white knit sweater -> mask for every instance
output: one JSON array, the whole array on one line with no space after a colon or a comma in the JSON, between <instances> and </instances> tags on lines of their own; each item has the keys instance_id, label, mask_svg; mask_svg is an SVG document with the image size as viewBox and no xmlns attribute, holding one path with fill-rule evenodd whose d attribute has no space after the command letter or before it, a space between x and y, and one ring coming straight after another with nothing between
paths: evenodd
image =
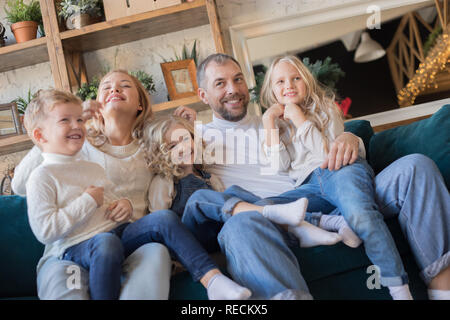
<instances>
[{"instance_id":1,"label":"white knit sweater","mask_svg":"<svg viewBox=\"0 0 450 320\"><path fill-rule=\"evenodd\" d=\"M104 168L107 178L115 185L111 191L119 197L130 199L133 206L133 219L135 220L147 214L148 200L148 191L153 175L146 167L143 154L137 142L133 142L125 146L114 146L106 144L99 148L94 147L87 140L79 154L81 159L94 162ZM32 171L41 164L43 160L40 149L35 146L30 151L24 158L16 168L12 182L13 191L17 194L23 196L27 195L26 183ZM77 175L74 171L73 176Z\"/></svg>"},{"instance_id":2,"label":"white knit sweater","mask_svg":"<svg viewBox=\"0 0 450 320\"><path fill-rule=\"evenodd\" d=\"M105 144L100 148L96 148L86 141L78 156L81 159L97 163L103 168L107 179L112 182L112 186L109 190L118 198L125 198L131 201L133 208L133 212L132 221L139 219L148 213L148 192L153 176L146 166L142 150L137 142L133 142L125 146L113 146L109 144ZM13 191L17 194L29 197L27 186L27 182L32 173L43 161L42 153L40 149L34 146L15 169L12 185ZM72 171L67 171L68 179L77 179L78 176L83 176L81 170ZM40 261L38 265L38 270L48 256L56 251L46 248L44 256ZM80 209L84 208L82 204Z\"/></svg>"},{"instance_id":3,"label":"white knit sweater","mask_svg":"<svg viewBox=\"0 0 450 320\"><path fill-rule=\"evenodd\" d=\"M31 174L26 184L27 194L28 215L31 229L39 241L46 245L44 254L38 266L39 269L45 259L51 256L61 257L66 249L90 238L99 233L109 231L120 224L105 218L105 211L112 202L120 199L111 192L112 183L107 179L104 169L96 163L82 160L75 156L70 156L48 153L42 153L44 160ZM97 202L85 191L90 185L104 187L104 204L97 208Z\"/></svg>"}]
</instances>

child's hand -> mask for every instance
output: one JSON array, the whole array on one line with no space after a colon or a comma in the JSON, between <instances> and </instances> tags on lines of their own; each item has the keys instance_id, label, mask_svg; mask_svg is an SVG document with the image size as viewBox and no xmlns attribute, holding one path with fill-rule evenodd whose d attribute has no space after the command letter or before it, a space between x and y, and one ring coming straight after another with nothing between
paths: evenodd
<instances>
[{"instance_id":1,"label":"child's hand","mask_svg":"<svg viewBox=\"0 0 450 320\"><path fill-rule=\"evenodd\" d=\"M194 110L188 107L184 106L180 106L174 111L173 115L181 117L186 119L189 121L193 122L196 120L197 112Z\"/></svg>"},{"instance_id":2,"label":"child's hand","mask_svg":"<svg viewBox=\"0 0 450 320\"><path fill-rule=\"evenodd\" d=\"M106 218L112 220L116 222L120 222L127 221L131 218L133 211L132 205L131 204L129 200L125 199L121 199L114 202L107 208L105 214L106 214Z\"/></svg>"},{"instance_id":3,"label":"child's hand","mask_svg":"<svg viewBox=\"0 0 450 320\"><path fill-rule=\"evenodd\" d=\"M97 204L97 207L99 207L103 205L104 197L104 189L105 188L101 187L90 186L84 191L93 197Z\"/></svg>"},{"instance_id":4,"label":"child's hand","mask_svg":"<svg viewBox=\"0 0 450 320\"><path fill-rule=\"evenodd\" d=\"M95 100L86 100L88 101L84 101L82 105L83 109L83 117L85 121L90 119L94 117L94 118L98 119L100 115L100 110L102 107L101 103Z\"/></svg>"},{"instance_id":5,"label":"child's hand","mask_svg":"<svg viewBox=\"0 0 450 320\"><path fill-rule=\"evenodd\" d=\"M263 121L265 122L269 121L274 122L276 119L281 118L282 118L285 111L285 109L283 105L277 103L275 104L274 104L264 112L263 117Z\"/></svg>"},{"instance_id":6,"label":"child's hand","mask_svg":"<svg viewBox=\"0 0 450 320\"><path fill-rule=\"evenodd\" d=\"M284 112L284 119L287 120L291 120L293 123L297 128L301 126L306 120L306 117L302 109L298 105L291 103L289 103L285 105Z\"/></svg>"}]
</instances>

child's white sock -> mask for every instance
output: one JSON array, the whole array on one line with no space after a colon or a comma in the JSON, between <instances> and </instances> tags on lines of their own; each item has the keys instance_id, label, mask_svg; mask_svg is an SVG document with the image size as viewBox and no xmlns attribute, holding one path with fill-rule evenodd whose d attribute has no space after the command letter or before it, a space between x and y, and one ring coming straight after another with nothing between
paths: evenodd
<instances>
[{"instance_id":1,"label":"child's white sock","mask_svg":"<svg viewBox=\"0 0 450 320\"><path fill-rule=\"evenodd\" d=\"M450 300L450 290L442 290L432 289L428 289L427 292L428 292L428 296L430 300Z\"/></svg>"},{"instance_id":2,"label":"child's white sock","mask_svg":"<svg viewBox=\"0 0 450 320\"><path fill-rule=\"evenodd\" d=\"M288 231L294 234L298 238L300 243L300 247L306 248L311 247L322 245L332 245L342 240L342 236L336 233L326 231L307 222L303 221L299 226L295 227L288 226Z\"/></svg>"},{"instance_id":3,"label":"child's white sock","mask_svg":"<svg viewBox=\"0 0 450 320\"><path fill-rule=\"evenodd\" d=\"M263 207L262 215L272 221L278 224L282 224L286 225L295 226L299 225L304 218L308 204L308 198L302 198L290 203L273 205L267 205Z\"/></svg>"},{"instance_id":4,"label":"child's white sock","mask_svg":"<svg viewBox=\"0 0 450 320\"><path fill-rule=\"evenodd\" d=\"M363 242L349 226L345 220L343 216L333 215L322 215L319 223L319 227L324 229L330 231L338 232L342 237L343 243L350 247L355 248L359 246Z\"/></svg>"},{"instance_id":5,"label":"child's white sock","mask_svg":"<svg viewBox=\"0 0 450 320\"><path fill-rule=\"evenodd\" d=\"M406 285L398 286L389 286L388 288L393 299L394 300L413 300L413 298L410 292L408 284L404 284Z\"/></svg>"},{"instance_id":6,"label":"child's white sock","mask_svg":"<svg viewBox=\"0 0 450 320\"><path fill-rule=\"evenodd\" d=\"M219 273L213 276L209 281L207 287L207 293L209 300L245 300L249 298L252 294L250 290L246 288L239 285L224 275Z\"/></svg>"}]
</instances>

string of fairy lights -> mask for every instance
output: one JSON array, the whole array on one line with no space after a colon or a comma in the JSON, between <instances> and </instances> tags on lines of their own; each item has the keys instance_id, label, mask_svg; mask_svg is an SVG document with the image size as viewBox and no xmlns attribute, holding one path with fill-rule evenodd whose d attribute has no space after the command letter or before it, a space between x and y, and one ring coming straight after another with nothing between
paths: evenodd
<instances>
[{"instance_id":1,"label":"string of fairy lights","mask_svg":"<svg viewBox=\"0 0 450 320\"><path fill-rule=\"evenodd\" d=\"M437 88L436 75L446 69L446 65L450 63L450 24L437 39L435 46L430 51L426 58L419 66L414 75L403 89L400 90L397 96L398 100L400 106L407 106L412 105L419 94L428 88L434 87Z\"/></svg>"}]
</instances>

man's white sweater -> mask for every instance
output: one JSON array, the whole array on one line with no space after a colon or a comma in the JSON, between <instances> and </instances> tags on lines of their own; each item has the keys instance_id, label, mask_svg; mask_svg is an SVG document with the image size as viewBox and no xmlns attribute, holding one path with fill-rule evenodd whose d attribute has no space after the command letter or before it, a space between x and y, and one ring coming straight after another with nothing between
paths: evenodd
<instances>
[{"instance_id":1,"label":"man's white sweater","mask_svg":"<svg viewBox=\"0 0 450 320\"><path fill-rule=\"evenodd\" d=\"M204 151L207 153L213 150L217 153L223 152L223 164L213 164L207 167L208 172L215 175L220 178L226 189L232 185L237 185L263 198L277 195L293 189L294 185L294 181L288 177L288 172L283 170L273 171L269 169L268 159L269 151L265 144L262 120L260 116L252 115L247 114L242 120L235 122L228 121L220 119L214 116L212 122L204 125L203 137L207 146ZM279 146L270 150L282 153L285 147L282 141ZM222 136L220 139L214 131L220 132ZM236 139L229 139L232 134L236 135ZM210 134L213 138L207 139ZM281 167L286 166L286 164L281 164Z\"/></svg>"},{"instance_id":2,"label":"man's white sweater","mask_svg":"<svg viewBox=\"0 0 450 320\"><path fill-rule=\"evenodd\" d=\"M299 137L309 125L297 131L297 135L291 137L287 128L284 128L284 133L280 133L280 144L269 149L265 143L262 119L260 116L247 114L242 120L235 122L223 120L213 116L213 121L205 125L203 129L203 137L207 146L205 150L207 154L212 152L223 153L223 164L213 164L207 167L208 172L220 178L226 189L232 185L237 185L263 198L275 196L288 191L293 190L299 177L299 172L294 172L305 159L291 159L295 154L293 143L299 143ZM270 170L269 158L275 151L278 155L278 171ZM300 168L302 172L311 172L311 168L317 165L315 158L314 161L308 162L305 167ZM360 153L364 152L363 140L359 138ZM230 163L226 161L227 157L235 159ZM241 138L230 139L232 134ZM223 136L219 138L215 131L219 132ZM245 161L238 162L239 157ZM294 169L290 166L294 164ZM277 124L282 125L282 122Z\"/></svg>"}]
</instances>

